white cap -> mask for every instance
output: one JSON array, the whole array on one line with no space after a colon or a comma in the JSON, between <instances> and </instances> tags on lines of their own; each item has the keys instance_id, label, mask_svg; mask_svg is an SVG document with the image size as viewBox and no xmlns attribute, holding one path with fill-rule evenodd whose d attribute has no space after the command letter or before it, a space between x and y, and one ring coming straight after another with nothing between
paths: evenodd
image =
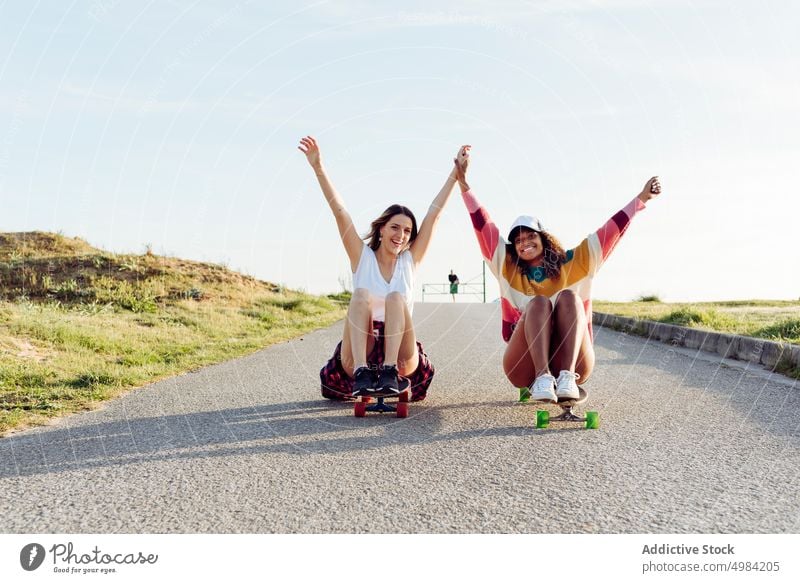
<instances>
[{"instance_id":1,"label":"white cap","mask_svg":"<svg viewBox=\"0 0 800 583\"><path fill-rule=\"evenodd\" d=\"M544 227L539 219L526 215L522 215L517 218L512 225L509 231L508 238L510 241L515 230L520 227L524 227L539 232L545 231Z\"/></svg>"}]
</instances>

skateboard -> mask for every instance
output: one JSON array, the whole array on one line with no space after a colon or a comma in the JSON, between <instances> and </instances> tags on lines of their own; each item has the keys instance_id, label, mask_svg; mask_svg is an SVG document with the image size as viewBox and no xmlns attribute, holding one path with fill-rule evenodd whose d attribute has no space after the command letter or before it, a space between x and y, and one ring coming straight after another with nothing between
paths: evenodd
<instances>
[{"instance_id":1,"label":"skateboard","mask_svg":"<svg viewBox=\"0 0 800 583\"><path fill-rule=\"evenodd\" d=\"M579 397L576 399L559 399L555 405L559 406L562 410L562 414L556 417L550 418L549 410L537 410L536 421L536 428L543 429L547 428L550 423L558 421L584 423L586 429L595 429L599 427L599 413L595 411L587 411L585 418L572 413L572 408L587 401L589 395L583 387L579 387ZM519 402L526 402L530 401L530 387L519 388ZM536 402L543 405L552 403L540 402Z\"/></svg>"},{"instance_id":2,"label":"skateboard","mask_svg":"<svg viewBox=\"0 0 800 583\"><path fill-rule=\"evenodd\" d=\"M357 417L365 417L367 412L388 413L395 413L397 418L406 418L408 415L408 405L410 398L410 381L402 377L399 381L400 393L394 395L366 396L359 396L354 404L354 415ZM387 403L396 403L393 405Z\"/></svg>"}]
</instances>

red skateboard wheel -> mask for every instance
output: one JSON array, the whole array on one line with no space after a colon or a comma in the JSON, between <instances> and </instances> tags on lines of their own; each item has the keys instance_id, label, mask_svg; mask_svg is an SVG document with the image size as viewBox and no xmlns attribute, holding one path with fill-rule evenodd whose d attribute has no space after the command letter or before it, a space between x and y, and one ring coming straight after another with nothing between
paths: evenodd
<instances>
[{"instance_id":1,"label":"red skateboard wheel","mask_svg":"<svg viewBox=\"0 0 800 583\"><path fill-rule=\"evenodd\" d=\"M354 405L354 415L357 417L366 417L366 409L367 403L363 401L356 401Z\"/></svg>"},{"instance_id":2,"label":"red skateboard wheel","mask_svg":"<svg viewBox=\"0 0 800 583\"><path fill-rule=\"evenodd\" d=\"M396 410L398 418L406 418L408 415L408 402L400 400L397 404Z\"/></svg>"}]
</instances>

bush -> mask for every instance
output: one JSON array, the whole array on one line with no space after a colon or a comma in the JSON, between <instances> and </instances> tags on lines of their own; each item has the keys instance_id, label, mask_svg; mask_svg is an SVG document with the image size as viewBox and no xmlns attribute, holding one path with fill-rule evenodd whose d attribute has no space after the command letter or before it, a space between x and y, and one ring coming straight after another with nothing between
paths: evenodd
<instances>
[{"instance_id":1,"label":"bush","mask_svg":"<svg viewBox=\"0 0 800 583\"><path fill-rule=\"evenodd\" d=\"M326 297L338 303L343 304L349 304L350 301L353 294L349 291L344 291L338 293L328 294Z\"/></svg>"},{"instance_id":2,"label":"bush","mask_svg":"<svg viewBox=\"0 0 800 583\"><path fill-rule=\"evenodd\" d=\"M781 341L800 342L800 319L788 319L777 323L757 330L753 335L758 337L771 339Z\"/></svg>"},{"instance_id":3,"label":"bush","mask_svg":"<svg viewBox=\"0 0 800 583\"><path fill-rule=\"evenodd\" d=\"M96 301L103 303L111 303L121 308L129 310L135 313L153 313L157 312L156 294L152 287L146 284L131 284L124 280L115 280L104 276L94 280Z\"/></svg>"},{"instance_id":4,"label":"bush","mask_svg":"<svg viewBox=\"0 0 800 583\"><path fill-rule=\"evenodd\" d=\"M640 302L654 302L661 303L661 298L657 295L653 294L651 295L642 295L638 297L635 301Z\"/></svg>"},{"instance_id":5,"label":"bush","mask_svg":"<svg viewBox=\"0 0 800 583\"><path fill-rule=\"evenodd\" d=\"M726 330L734 328L736 323L731 317L721 314L712 309L706 310L702 310L691 308L681 308L671 312L658 320L660 322L689 327L705 327L720 330Z\"/></svg>"}]
</instances>

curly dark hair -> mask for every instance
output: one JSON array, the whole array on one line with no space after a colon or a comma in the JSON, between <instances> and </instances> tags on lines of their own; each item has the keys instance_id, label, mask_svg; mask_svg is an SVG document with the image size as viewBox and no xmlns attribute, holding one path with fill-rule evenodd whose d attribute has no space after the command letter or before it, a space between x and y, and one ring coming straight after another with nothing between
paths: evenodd
<instances>
[{"instance_id":1,"label":"curly dark hair","mask_svg":"<svg viewBox=\"0 0 800 583\"><path fill-rule=\"evenodd\" d=\"M556 237L549 233L544 231L534 231L525 227L519 227L509 234L511 242L506 244L507 255L510 259L523 274L527 273L527 265L520 260L513 242L514 238L522 231L527 231L538 232L542 241L544 261L543 265L545 273L548 278L558 279L560 277L561 267L567 260L566 252L561 244Z\"/></svg>"},{"instance_id":2,"label":"curly dark hair","mask_svg":"<svg viewBox=\"0 0 800 583\"><path fill-rule=\"evenodd\" d=\"M394 204L389 207L376 219L371 224L369 233L362 237L373 251L377 251L380 246L380 229L389 222L392 217L396 215L403 215L409 217L412 222L412 229L408 245L410 246L416 238L418 233L416 220L412 211L403 205Z\"/></svg>"}]
</instances>

